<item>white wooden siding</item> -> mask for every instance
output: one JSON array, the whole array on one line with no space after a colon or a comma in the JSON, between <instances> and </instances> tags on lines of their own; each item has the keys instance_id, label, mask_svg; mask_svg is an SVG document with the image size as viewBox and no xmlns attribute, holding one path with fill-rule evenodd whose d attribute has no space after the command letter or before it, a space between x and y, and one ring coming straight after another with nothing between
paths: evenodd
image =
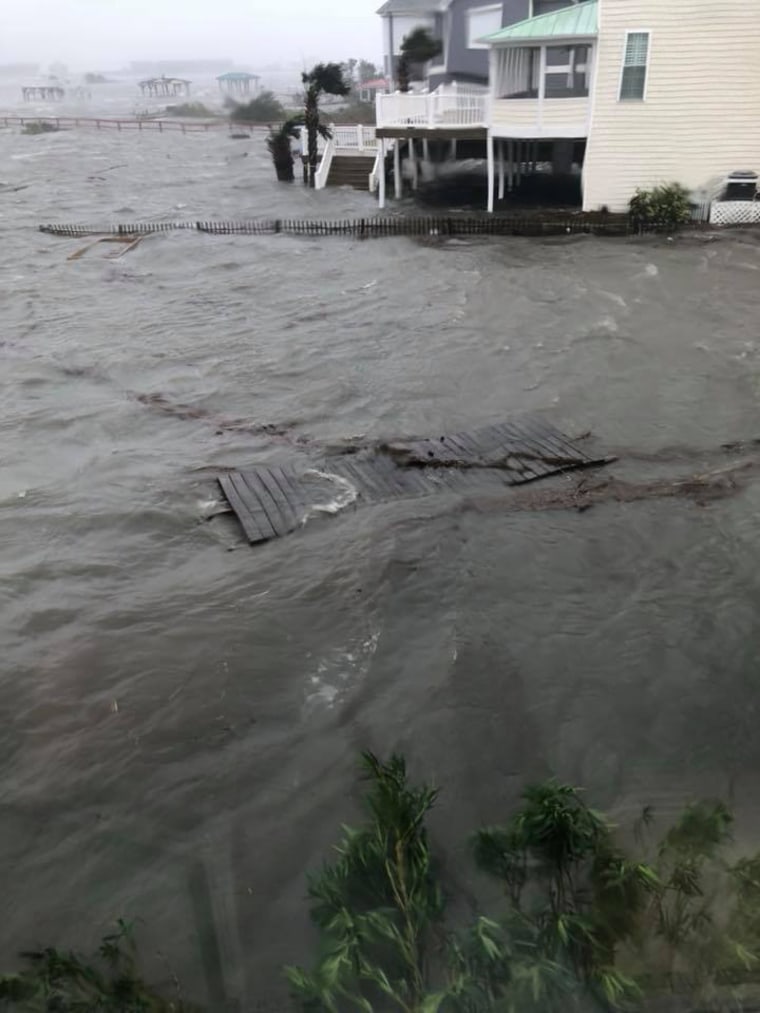
<instances>
[{"instance_id":1,"label":"white wooden siding","mask_svg":"<svg viewBox=\"0 0 760 1013\"><path fill-rule=\"evenodd\" d=\"M491 125L493 137L532 138L582 138L587 136L588 128L589 98L564 98L560 99L545 99L542 104L536 99L494 99L491 105Z\"/></svg>"},{"instance_id":2,"label":"white wooden siding","mask_svg":"<svg viewBox=\"0 0 760 1013\"><path fill-rule=\"evenodd\" d=\"M694 190L705 186L716 177L736 169L760 170L760 0L600 0L599 48L588 146L584 171L584 208L595 209L605 204L612 210L624 210L636 188L677 181ZM618 99L626 31L651 30L646 97L644 101Z\"/></svg>"}]
</instances>

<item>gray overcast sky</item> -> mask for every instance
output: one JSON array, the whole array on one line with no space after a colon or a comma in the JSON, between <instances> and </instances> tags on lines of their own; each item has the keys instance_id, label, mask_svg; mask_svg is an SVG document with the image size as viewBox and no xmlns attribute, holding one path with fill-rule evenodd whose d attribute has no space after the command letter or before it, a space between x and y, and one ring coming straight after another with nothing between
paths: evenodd
<instances>
[{"instance_id":1,"label":"gray overcast sky","mask_svg":"<svg viewBox=\"0 0 760 1013\"><path fill-rule=\"evenodd\" d=\"M116 69L131 59L227 57L256 69L270 63L358 57L379 61L382 54L380 20L374 13L382 0L0 0L0 63L31 61L46 64L58 59L75 69Z\"/></svg>"}]
</instances>

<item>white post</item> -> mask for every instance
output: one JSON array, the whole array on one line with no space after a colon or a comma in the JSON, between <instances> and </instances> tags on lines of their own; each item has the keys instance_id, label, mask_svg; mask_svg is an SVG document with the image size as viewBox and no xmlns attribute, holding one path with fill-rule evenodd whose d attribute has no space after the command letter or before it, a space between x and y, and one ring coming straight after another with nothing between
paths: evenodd
<instances>
[{"instance_id":1,"label":"white post","mask_svg":"<svg viewBox=\"0 0 760 1013\"><path fill-rule=\"evenodd\" d=\"M545 96L546 75L547 63L547 46L541 46L540 51L539 85L538 90L538 120L537 125L542 135L543 121L543 112Z\"/></svg>"},{"instance_id":2,"label":"white post","mask_svg":"<svg viewBox=\"0 0 760 1013\"><path fill-rule=\"evenodd\" d=\"M508 188L510 193L512 192L514 184L514 140L510 139L508 143Z\"/></svg>"},{"instance_id":3,"label":"white post","mask_svg":"<svg viewBox=\"0 0 760 1013\"><path fill-rule=\"evenodd\" d=\"M409 142L409 155L411 162L411 171L412 189L417 191L418 183L418 170L416 154L415 150L414 139L410 137Z\"/></svg>"},{"instance_id":4,"label":"white post","mask_svg":"<svg viewBox=\"0 0 760 1013\"><path fill-rule=\"evenodd\" d=\"M450 157L455 161L457 157L457 143L456 139L452 139L450 147Z\"/></svg>"},{"instance_id":5,"label":"white post","mask_svg":"<svg viewBox=\"0 0 760 1013\"><path fill-rule=\"evenodd\" d=\"M505 162L504 147L505 143L503 139L500 139L498 149L498 166L499 174L498 197L500 201L504 199L505 183Z\"/></svg>"},{"instance_id":6,"label":"white post","mask_svg":"<svg viewBox=\"0 0 760 1013\"><path fill-rule=\"evenodd\" d=\"M400 138L395 138L394 149L394 195L396 199L400 199L402 195L401 178Z\"/></svg>"},{"instance_id":7,"label":"white post","mask_svg":"<svg viewBox=\"0 0 760 1013\"><path fill-rule=\"evenodd\" d=\"M386 171L385 167L386 149L386 142L384 137L381 137L379 145L380 162L379 169L379 208L383 210L385 206L386 190Z\"/></svg>"},{"instance_id":8,"label":"white post","mask_svg":"<svg viewBox=\"0 0 760 1013\"><path fill-rule=\"evenodd\" d=\"M363 129L361 124L358 124L356 130L357 128L357 135L358 147L360 151L363 150L364 145L363 142Z\"/></svg>"},{"instance_id":9,"label":"white post","mask_svg":"<svg viewBox=\"0 0 760 1013\"><path fill-rule=\"evenodd\" d=\"M487 158L488 180L488 204L487 209L488 213L493 213L494 209L494 145L493 138L489 130L487 138Z\"/></svg>"},{"instance_id":10,"label":"white post","mask_svg":"<svg viewBox=\"0 0 760 1013\"><path fill-rule=\"evenodd\" d=\"M423 158L426 162L430 160L429 147L429 142L427 138L423 138Z\"/></svg>"}]
</instances>

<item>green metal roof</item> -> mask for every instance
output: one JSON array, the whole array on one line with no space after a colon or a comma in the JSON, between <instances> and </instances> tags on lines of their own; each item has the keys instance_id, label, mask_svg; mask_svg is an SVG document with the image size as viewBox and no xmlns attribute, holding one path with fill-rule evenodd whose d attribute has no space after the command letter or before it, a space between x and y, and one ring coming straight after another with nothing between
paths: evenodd
<instances>
[{"instance_id":1,"label":"green metal roof","mask_svg":"<svg viewBox=\"0 0 760 1013\"><path fill-rule=\"evenodd\" d=\"M555 12L542 15L513 24L485 37L481 41L493 44L514 41L518 42L543 39L596 36L598 28L598 0L584 0L586 1Z\"/></svg>"}]
</instances>

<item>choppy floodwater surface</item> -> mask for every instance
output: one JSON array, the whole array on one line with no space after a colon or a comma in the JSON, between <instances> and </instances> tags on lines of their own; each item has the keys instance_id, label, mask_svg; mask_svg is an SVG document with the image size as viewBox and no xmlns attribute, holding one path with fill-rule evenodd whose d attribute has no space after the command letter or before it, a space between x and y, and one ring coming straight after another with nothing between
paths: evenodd
<instances>
[{"instance_id":1,"label":"choppy floodwater surface","mask_svg":"<svg viewBox=\"0 0 760 1013\"><path fill-rule=\"evenodd\" d=\"M738 769L737 800L747 833L760 757L751 720L757 699L760 485L706 508L674 500L602 506L583 514L478 514L452 499L373 507L312 524L288 539L252 551L229 518L202 521L216 469L292 455L290 444L156 411L135 397L150 393L323 441L469 427L535 408L594 433L602 446L651 451L674 445L700 448L760 434L760 248L750 236L669 242L612 240L439 242L163 235L110 262L102 245L75 263L65 257L83 244L38 234L38 222L367 214L374 208L368 194L277 187L261 143L211 135L123 135L80 131L36 138L0 131L0 181L29 188L0 194L0 431L0 534L3 732L0 741L2 957L38 941L85 945L116 916L140 917L146 949L161 948L192 994L204 995L210 967L205 941L212 909L228 989L249 1009L282 995L277 969L309 948L303 873L321 861L355 798L354 763L358 749L404 750L414 771L445 786L435 828L459 862L465 833L480 821L497 819L527 779L551 773L588 786L595 802L624 814L645 800L670 808L692 792L724 792Z\"/></svg>"}]
</instances>

